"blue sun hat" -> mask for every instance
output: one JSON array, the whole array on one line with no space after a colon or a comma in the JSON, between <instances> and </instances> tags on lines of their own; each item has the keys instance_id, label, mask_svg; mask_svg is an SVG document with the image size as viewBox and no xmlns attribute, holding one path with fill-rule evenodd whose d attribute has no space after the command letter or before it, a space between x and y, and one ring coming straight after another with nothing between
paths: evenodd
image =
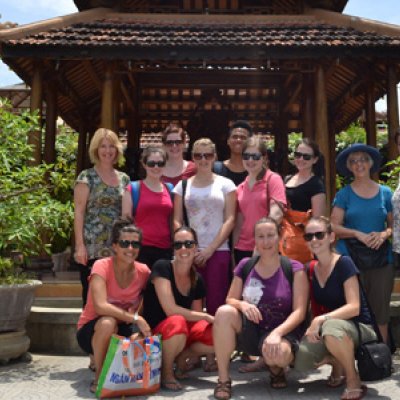
<instances>
[{"instance_id":1,"label":"blue sun hat","mask_svg":"<svg viewBox=\"0 0 400 400\"><path fill-rule=\"evenodd\" d=\"M369 154L373 161L373 164L370 170L371 173L377 172L381 166L382 158L379 152L375 147L360 143L356 143L351 145L339 153L336 159L336 168L338 173L343 176L352 176L352 172L348 169L347 165L347 161L349 154L357 152L361 152Z\"/></svg>"}]
</instances>

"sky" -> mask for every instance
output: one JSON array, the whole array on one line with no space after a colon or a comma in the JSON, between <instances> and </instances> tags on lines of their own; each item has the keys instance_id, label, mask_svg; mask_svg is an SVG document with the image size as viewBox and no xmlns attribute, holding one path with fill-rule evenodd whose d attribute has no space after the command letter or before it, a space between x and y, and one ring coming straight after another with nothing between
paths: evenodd
<instances>
[{"instance_id":1,"label":"sky","mask_svg":"<svg viewBox=\"0 0 400 400\"><path fill-rule=\"evenodd\" d=\"M17 23L21 25L55 17L73 13L78 11L74 4L73 0L6 0L0 0L0 22L4 22L8 21ZM390 23L400 25L400 0L349 0L343 13ZM17 83L21 81L19 77L9 70L7 66L0 61L0 87ZM381 100L377 104L377 110L381 111L386 109L386 102Z\"/></svg>"}]
</instances>

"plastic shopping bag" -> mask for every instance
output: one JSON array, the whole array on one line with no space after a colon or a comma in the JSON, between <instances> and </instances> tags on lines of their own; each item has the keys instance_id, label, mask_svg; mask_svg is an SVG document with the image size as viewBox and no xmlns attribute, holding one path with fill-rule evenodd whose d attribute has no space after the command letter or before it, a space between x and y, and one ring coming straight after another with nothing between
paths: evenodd
<instances>
[{"instance_id":1,"label":"plastic shopping bag","mask_svg":"<svg viewBox=\"0 0 400 400\"><path fill-rule=\"evenodd\" d=\"M104 398L121 396L144 395L153 393L159 390L160 386L160 375L162 352L160 336L153 336L142 339L133 340L116 335L112 335L108 350L99 379L96 396L100 398Z\"/></svg>"}]
</instances>

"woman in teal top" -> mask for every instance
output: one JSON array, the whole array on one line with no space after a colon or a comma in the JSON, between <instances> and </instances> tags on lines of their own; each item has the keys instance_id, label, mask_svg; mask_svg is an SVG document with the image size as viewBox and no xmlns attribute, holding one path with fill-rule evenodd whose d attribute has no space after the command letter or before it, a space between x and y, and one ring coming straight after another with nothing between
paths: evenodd
<instances>
[{"instance_id":1,"label":"woman in teal top","mask_svg":"<svg viewBox=\"0 0 400 400\"><path fill-rule=\"evenodd\" d=\"M338 155L336 163L338 173L344 176L353 176L354 178L351 184L344 187L335 196L331 218L334 231L339 239L337 249L341 254L349 255L347 239L356 239L370 249L378 250L392 234L392 226L393 222L391 198L392 194L388 186L380 185L371 179L371 173L378 172L381 161L381 156L376 148L362 144L353 144ZM370 305L375 317L383 338L387 341L388 336L387 325L389 321L390 301L394 280L394 273L391 249L389 245L386 253L382 256L387 258L382 261L383 267L363 269L364 265L356 265L360 270L360 276Z\"/></svg>"}]
</instances>

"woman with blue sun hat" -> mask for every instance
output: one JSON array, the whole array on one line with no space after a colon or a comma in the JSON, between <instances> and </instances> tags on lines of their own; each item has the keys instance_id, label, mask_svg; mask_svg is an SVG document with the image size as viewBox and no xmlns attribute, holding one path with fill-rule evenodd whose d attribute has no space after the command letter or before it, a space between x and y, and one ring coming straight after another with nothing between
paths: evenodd
<instances>
[{"instance_id":1,"label":"woman with blue sun hat","mask_svg":"<svg viewBox=\"0 0 400 400\"><path fill-rule=\"evenodd\" d=\"M394 272L391 245L388 240L391 236L393 220L391 199L392 193L389 187L377 183L371 178L371 174L378 172L382 162L382 158L378 150L374 147L360 143L355 143L344 150L336 157L336 167L339 174L346 177L353 177L352 182L341 189L334 198L331 219L334 231L338 238L337 251L344 255L350 255L360 271L360 278L366 293L368 301L376 319L380 331L384 340L388 341L388 324L390 316L390 302L394 279Z\"/></svg>"}]
</instances>

